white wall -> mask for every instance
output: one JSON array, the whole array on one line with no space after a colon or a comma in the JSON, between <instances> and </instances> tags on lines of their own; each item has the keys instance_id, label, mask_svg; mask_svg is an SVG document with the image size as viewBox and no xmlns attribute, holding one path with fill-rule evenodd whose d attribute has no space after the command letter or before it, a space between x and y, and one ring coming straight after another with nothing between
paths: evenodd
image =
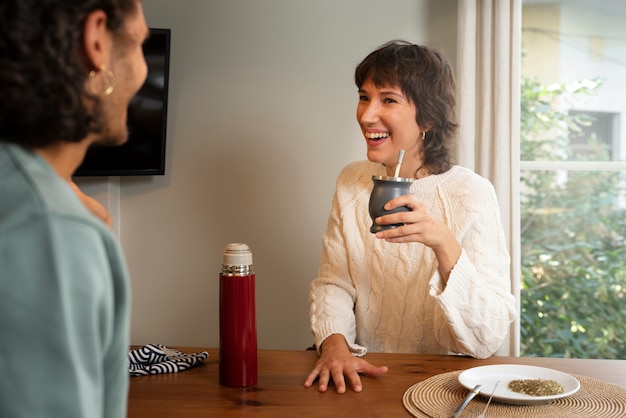
<instances>
[{"instance_id":1,"label":"white wall","mask_svg":"<svg viewBox=\"0 0 626 418\"><path fill-rule=\"evenodd\" d=\"M218 278L223 247L230 242L246 242L252 247L257 277L257 313L259 348L303 349L312 343L308 320L308 284L316 275L321 247L320 243L331 202L335 178L345 163L365 158L365 147L355 120L357 94L353 81L353 69L366 54L388 40L399 38L440 48L455 63L456 33L456 0L176 0L143 0L148 26L172 29L166 175L154 177L124 177L120 179L119 232L132 276L133 291L132 344L156 342L171 345L218 346ZM115 208L105 179L80 181L98 198Z\"/></svg>"}]
</instances>

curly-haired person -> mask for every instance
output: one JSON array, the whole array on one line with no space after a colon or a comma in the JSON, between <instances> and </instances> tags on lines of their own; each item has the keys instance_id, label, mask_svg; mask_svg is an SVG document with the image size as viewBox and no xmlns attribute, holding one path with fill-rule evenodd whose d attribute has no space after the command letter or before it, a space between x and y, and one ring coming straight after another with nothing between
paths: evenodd
<instances>
[{"instance_id":1,"label":"curly-haired person","mask_svg":"<svg viewBox=\"0 0 626 418\"><path fill-rule=\"evenodd\" d=\"M129 102L144 82L148 71L141 46L149 34L140 0L3 0L0 4L0 372L0 416L9 418L121 418L126 416L130 314L130 284L126 264L118 242L105 222L107 214L98 214L88 198L75 189L71 178L91 144L118 145L127 141L126 115Z\"/></svg>"}]
</instances>

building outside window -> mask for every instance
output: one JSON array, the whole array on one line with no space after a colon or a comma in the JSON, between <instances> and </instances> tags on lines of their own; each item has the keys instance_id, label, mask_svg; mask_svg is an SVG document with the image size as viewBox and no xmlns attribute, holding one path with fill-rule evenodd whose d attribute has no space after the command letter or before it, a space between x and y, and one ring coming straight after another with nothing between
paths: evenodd
<instances>
[{"instance_id":1,"label":"building outside window","mask_svg":"<svg viewBox=\"0 0 626 418\"><path fill-rule=\"evenodd\" d=\"M520 355L597 358L626 358L626 26L626 2L610 0L599 2L595 0L523 0L522 23L522 100L520 181L522 270Z\"/></svg>"}]
</instances>

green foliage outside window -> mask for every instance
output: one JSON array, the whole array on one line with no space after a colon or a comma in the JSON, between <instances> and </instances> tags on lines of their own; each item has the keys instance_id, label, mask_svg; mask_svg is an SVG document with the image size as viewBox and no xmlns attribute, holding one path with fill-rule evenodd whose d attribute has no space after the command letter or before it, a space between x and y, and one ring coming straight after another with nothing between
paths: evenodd
<instances>
[{"instance_id":1,"label":"green foliage outside window","mask_svg":"<svg viewBox=\"0 0 626 418\"><path fill-rule=\"evenodd\" d=\"M521 176L521 240L522 254L521 319L521 355L528 356L589 358L626 358L626 203L624 188L624 174L617 171L538 171L524 170ZM600 161L609 159L605 147L593 145L599 142L597 138L590 138L585 156L576 155L569 143L569 133L591 122L585 114L572 116L558 110L563 101L578 95L592 94L602 86L601 80L592 80L579 83L544 86L532 79L523 79L521 94L521 152L523 161L556 161L590 159Z\"/></svg>"}]
</instances>

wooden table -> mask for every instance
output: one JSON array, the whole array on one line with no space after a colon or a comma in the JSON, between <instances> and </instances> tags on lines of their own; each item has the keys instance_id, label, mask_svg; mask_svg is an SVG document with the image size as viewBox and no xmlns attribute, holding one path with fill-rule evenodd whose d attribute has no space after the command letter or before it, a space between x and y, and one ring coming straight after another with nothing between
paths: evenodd
<instances>
[{"instance_id":1,"label":"wooden table","mask_svg":"<svg viewBox=\"0 0 626 418\"><path fill-rule=\"evenodd\" d=\"M437 374L489 364L523 364L547 367L569 373L583 375L626 387L626 360L600 360L506 357L494 357L484 360L451 356L369 353L365 358L376 366L385 365L389 367L389 373L379 378L363 378L363 392L355 393L350 390L341 395L336 393L332 385L326 393L319 393L316 386L307 389L302 384L319 356L313 351L258 350L259 368L258 385L245 389L227 388L219 385L218 372L218 350L213 348L176 347L180 350L189 353L208 350L210 356L202 365L184 372L131 378L128 408L128 418L180 418L241 416L276 417L410 417L402 402L403 393L414 384Z\"/></svg>"}]
</instances>

